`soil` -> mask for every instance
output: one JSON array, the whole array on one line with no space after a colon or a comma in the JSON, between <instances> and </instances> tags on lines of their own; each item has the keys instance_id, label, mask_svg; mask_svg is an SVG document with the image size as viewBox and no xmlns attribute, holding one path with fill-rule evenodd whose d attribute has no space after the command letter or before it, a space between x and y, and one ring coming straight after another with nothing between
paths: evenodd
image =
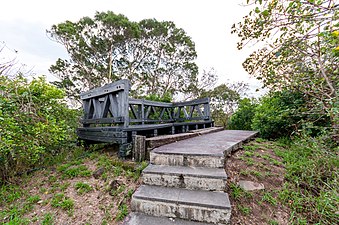
<instances>
[{"instance_id":1,"label":"soil","mask_svg":"<svg viewBox=\"0 0 339 225\"><path fill-rule=\"evenodd\" d=\"M55 168L51 168L44 170L35 172L27 178L22 178L23 183L19 184L25 194L24 197L13 203L20 208L26 203L29 196L39 196L40 200L34 204L32 208L22 217L29 220L29 224L43 224L44 217L48 213L53 216L52 223L45 224L75 225L96 224L94 225L107 224L112 225L121 224L124 217L117 218L122 206L128 206L123 214L127 215L130 207L130 199L131 195L141 183L140 177L137 181L133 175L126 176L126 171L122 169L121 175L116 175L111 171L106 171L106 176L100 176L97 180L92 174L103 167L98 165L98 160L88 158L81 161L81 165L88 167L86 168L92 172L89 176L77 176L73 178L65 178L62 173ZM74 205L72 210L66 210L60 207L52 207L52 197L58 194L62 194L73 201ZM89 185L93 188L88 192L80 194L75 187L78 181ZM123 162L125 165L138 167L137 163L129 162ZM107 157L113 160L118 160L117 157L106 154ZM3 208L0 206L0 210L6 210ZM2 221L0 217L0 223L6 221Z\"/></svg>"},{"instance_id":2,"label":"soil","mask_svg":"<svg viewBox=\"0 0 339 225\"><path fill-rule=\"evenodd\" d=\"M103 170L97 158L89 157L82 160L81 164L91 171L91 175L85 177L77 176L73 178L65 178L62 173L56 168L51 168L44 170L35 172L26 179L22 179L20 186L24 190L26 198L20 199L12 204L23 205L29 196L39 196L40 199L23 217L30 220L29 224L42 224L43 218L48 213L52 215L54 224L68 225L103 224L117 225L122 223L117 216L122 213L121 207L126 205L125 216L130 210L130 195L142 183L140 178L136 180L133 176L129 176L124 169L120 175L116 175L111 171ZM237 151L228 157L226 167L226 171L228 175L228 191L232 206L232 211L231 224L236 225L240 224L244 225L277 224L282 225L289 224L290 213L289 208L280 202L278 196L283 189L285 168L281 162L282 160L274 153L274 149L278 147L269 142L265 142L259 143L254 141L243 146L245 148ZM74 201L74 206L72 210L66 210L59 207L53 207L51 203L54 195L61 193ZM265 190L248 191L244 191L236 184L241 180L250 181L264 184ZM79 182L84 182L93 188L87 193L79 194L75 186ZM117 160L115 155L104 153L100 153L99 158L103 154L112 160ZM123 162L126 167L139 166L132 162ZM0 217L0 223L8 221L8 218L2 221ZM0 210L5 210L1 205ZM111 194L114 188L115 193Z\"/></svg>"},{"instance_id":3,"label":"soil","mask_svg":"<svg viewBox=\"0 0 339 225\"><path fill-rule=\"evenodd\" d=\"M228 188L227 192L229 193L232 207L231 225L242 224L255 225L263 224L282 225L289 224L290 211L288 207L279 202L278 196L281 192L283 188L285 169L280 158L274 153L273 149L278 147L268 142L262 143L250 142L241 149L232 154L227 160L226 171L228 175ZM264 190L244 191L236 184L241 180L250 181L262 184L264 185Z\"/></svg>"}]
</instances>

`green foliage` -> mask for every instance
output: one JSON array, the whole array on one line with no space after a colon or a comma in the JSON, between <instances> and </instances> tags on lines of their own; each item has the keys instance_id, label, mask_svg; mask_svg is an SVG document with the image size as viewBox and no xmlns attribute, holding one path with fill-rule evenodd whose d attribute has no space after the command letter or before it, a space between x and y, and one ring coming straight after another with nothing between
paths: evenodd
<instances>
[{"instance_id":1,"label":"green foliage","mask_svg":"<svg viewBox=\"0 0 339 225\"><path fill-rule=\"evenodd\" d=\"M225 83L218 86L210 90L207 90L202 93L200 97L209 97L210 99L211 111L211 115L216 124L217 125L222 126L226 128L230 117L236 108L243 92L247 90L247 84L241 82L237 83Z\"/></svg>"},{"instance_id":2,"label":"green foliage","mask_svg":"<svg viewBox=\"0 0 339 225\"><path fill-rule=\"evenodd\" d=\"M237 45L240 50L246 43L255 42L261 44L261 48L250 55L243 64L243 66L247 72L263 82L264 86L269 88L272 91L280 91L284 89L300 93L306 101L305 108L305 112L315 115L319 118L325 117L329 117L330 125L333 133L333 137L339 141L339 109L338 111L339 93L339 66L339 5L337 1L327 0L312 1L290 0L260 1L254 0L248 0L247 4L255 4L256 6L248 15L244 17L243 21L233 26L232 32L237 33L241 39ZM287 124L282 124L285 131L289 134ZM308 117L306 123L310 118L312 124L315 119Z\"/></svg>"},{"instance_id":3,"label":"green foliage","mask_svg":"<svg viewBox=\"0 0 339 225\"><path fill-rule=\"evenodd\" d=\"M117 216L116 215L116 220L119 221L123 220L128 214L128 208L126 204L123 204L119 206L119 210Z\"/></svg>"},{"instance_id":4,"label":"green foliage","mask_svg":"<svg viewBox=\"0 0 339 225\"><path fill-rule=\"evenodd\" d=\"M70 140L74 138L74 134L73 129L76 125L77 112L69 109L62 101L64 94L61 90L47 83L44 78L40 78L34 79L30 82L19 76L11 80L5 76L0 76L0 171L0 175L3 179L31 167L39 165L44 159L59 153L68 145Z\"/></svg>"},{"instance_id":5,"label":"green foliage","mask_svg":"<svg viewBox=\"0 0 339 225\"><path fill-rule=\"evenodd\" d=\"M88 177L92 175L92 173L85 165L81 165L79 166L73 166L69 167L63 171L63 177L71 178L78 177Z\"/></svg>"},{"instance_id":6,"label":"green foliage","mask_svg":"<svg viewBox=\"0 0 339 225\"><path fill-rule=\"evenodd\" d=\"M157 94L152 94L152 93L146 96L145 97L146 100L148 100L160 102L166 102L171 103L173 99L173 97L171 93L167 92L162 95L164 96L161 96Z\"/></svg>"},{"instance_id":7,"label":"green foliage","mask_svg":"<svg viewBox=\"0 0 339 225\"><path fill-rule=\"evenodd\" d=\"M290 146L283 151L279 151L279 155L283 157L286 170L285 178L287 182L284 187L284 191L280 193L279 198L288 204L292 210L292 220L297 223L300 218L304 218L304 223L315 224L336 224L338 220L338 216L337 212L338 206L338 171L339 163L337 154L339 149L337 145L333 145L327 134L316 138L308 136L304 136L301 138L296 138Z\"/></svg>"},{"instance_id":8,"label":"green foliage","mask_svg":"<svg viewBox=\"0 0 339 225\"><path fill-rule=\"evenodd\" d=\"M132 84L132 93L137 96L144 96L150 94L156 94L163 97L167 93L171 94L188 92L197 79L198 68L194 61L197 56L194 43L184 30L176 27L173 22L165 21L160 22L154 19L146 19L139 22L134 22L122 15L109 11L105 12L97 12L93 18L85 17L76 22L67 21L53 26L48 32L52 39L65 46L71 60L58 59L55 65L51 66L50 71L60 78L62 82L56 82L58 86L65 89L68 96L77 99L79 92L123 78L129 79Z\"/></svg>"},{"instance_id":9,"label":"green foliage","mask_svg":"<svg viewBox=\"0 0 339 225\"><path fill-rule=\"evenodd\" d=\"M54 223L54 219L52 214L50 213L46 213L44 216L41 224L44 225L53 225Z\"/></svg>"},{"instance_id":10,"label":"green foliage","mask_svg":"<svg viewBox=\"0 0 339 225\"><path fill-rule=\"evenodd\" d=\"M68 197L63 194L59 193L59 194L54 195L51 201L51 206L56 208L60 208L66 211L70 211L69 212L73 209L74 205L74 201Z\"/></svg>"},{"instance_id":11,"label":"green foliage","mask_svg":"<svg viewBox=\"0 0 339 225\"><path fill-rule=\"evenodd\" d=\"M239 105L236 112L231 116L228 126L229 129L238 130L252 130L252 126L251 128L253 118L255 113L255 108L256 108L258 103L257 103L252 99L245 98L239 101Z\"/></svg>"},{"instance_id":12,"label":"green foliage","mask_svg":"<svg viewBox=\"0 0 339 225\"><path fill-rule=\"evenodd\" d=\"M295 93L287 91L281 92L275 92L268 95L263 98L258 106L256 107L254 117L253 116L252 128L259 131L261 137L266 138L277 138L285 136L290 136L293 132L298 130L302 118L300 115L300 111L304 103L304 101L302 97L299 93Z\"/></svg>"},{"instance_id":13,"label":"green foliage","mask_svg":"<svg viewBox=\"0 0 339 225\"><path fill-rule=\"evenodd\" d=\"M0 188L0 205L4 205L6 202L7 204L11 203L16 200L21 198L23 194L23 190L18 187L20 186L12 185L1 185Z\"/></svg>"},{"instance_id":14,"label":"green foliage","mask_svg":"<svg viewBox=\"0 0 339 225\"><path fill-rule=\"evenodd\" d=\"M242 198L251 198L252 196L253 195L249 192L245 191L240 187L236 184L231 182L229 186L231 190L231 194L234 199L238 200Z\"/></svg>"},{"instance_id":15,"label":"green foliage","mask_svg":"<svg viewBox=\"0 0 339 225\"><path fill-rule=\"evenodd\" d=\"M74 187L75 187L75 190L76 188L78 194L82 195L82 194L90 192L90 191L94 189L89 185L89 184L81 182L77 182Z\"/></svg>"},{"instance_id":16,"label":"green foliage","mask_svg":"<svg viewBox=\"0 0 339 225\"><path fill-rule=\"evenodd\" d=\"M240 211L241 213L247 216L248 215L251 213L251 208L240 205L237 205L237 207Z\"/></svg>"}]
</instances>

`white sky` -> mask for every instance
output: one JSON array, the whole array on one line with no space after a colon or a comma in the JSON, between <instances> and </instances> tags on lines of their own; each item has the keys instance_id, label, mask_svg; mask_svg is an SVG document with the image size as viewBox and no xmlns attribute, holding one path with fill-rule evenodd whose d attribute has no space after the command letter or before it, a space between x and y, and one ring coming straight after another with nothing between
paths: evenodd
<instances>
[{"instance_id":1,"label":"white sky","mask_svg":"<svg viewBox=\"0 0 339 225\"><path fill-rule=\"evenodd\" d=\"M63 46L48 39L45 31L53 25L67 20L76 21L85 16L93 17L96 11L111 11L125 15L131 20L136 21L148 18L154 18L160 21L164 20L173 21L177 27L183 28L195 43L198 56L197 62L200 71L214 67L218 74L220 82L229 81L244 81L251 84L252 93L260 85L244 71L241 64L252 51L251 49L237 50L236 45L238 38L235 34L230 33L232 24L241 21L243 16L250 10L240 4L246 1L238 0L125 0L60 0L56 1L40 0L8 0L1 3L0 24L0 42L5 42L7 47L0 56L0 61L16 57L18 62L26 64L28 68L32 68L33 72L39 75L43 74L52 79L47 69L59 58L66 58L67 54ZM14 54L15 50L19 53Z\"/></svg>"}]
</instances>

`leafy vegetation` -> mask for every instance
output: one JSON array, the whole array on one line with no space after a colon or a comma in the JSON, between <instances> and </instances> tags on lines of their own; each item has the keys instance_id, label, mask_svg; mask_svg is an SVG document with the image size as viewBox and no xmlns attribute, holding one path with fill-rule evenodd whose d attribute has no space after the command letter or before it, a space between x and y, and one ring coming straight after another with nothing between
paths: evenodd
<instances>
[{"instance_id":1,"label":"leafy vegetation","mask_svg":"<svg viewBox=\"0 0 339 225\"><path fill-rule=\"evenodd\" d=\"M69 97L78 98L79 92L124 78L129 79L132 84L132 91L138 96L154 94L164 97L166 93L185 93L193 89L197 79L198 68L194 61L197 56L194 43L184 30L176 27L173 22L166 21L160 22L155 19L146 19L139 22L134 22L122 15L108 11L106 12L97 12L93 18L85 17L76 22L67 21L53 26L48 32L51 38L63 45L70 56L70 60L58 59L55 65L51 66L50 71L60 78L62 82L55 82L58 86L65 89Z\"/></svg>"},{"instance_id":2,"label":"leafy vegetation","mask_svg":"<svg viewBox=\"0 0 339 225\"><path fill-rule=\"evenodd\" d=\"M30 83L26 79L20 76L13 79L4 76L0 76L0 173L2 179L7 178L14 174L25 171L30 168L38 167L42 162L46 163L50 158L63 152L70 146L70 141L74 141L75 138L73 130L77 125L77 120L78 112L74 110L69 109L63 101L64 95L63 91L47 83L44 78L33 79Z\"/></svg>"},{"instance_id":3,"label":"leafy vegetation","mask_svg":"<svg viewBox=\"0 0 339 225\"><path fill-rule=\"evenodd\" d=\"M329 122L325 129L331 130L333 139L339 140L338 136L339 116L338 112L339 100L338 94L339 66L339 5L336 0L302 1L283 0L265 1L248 0L247 2L256 6L241 22L233 26L232 32L237 33L240 38L238 45L239 50L247 43L252 42L261 43L260 49L252 53L243 64L246 71L263 82L263 84L273 92L288 91L299 94L305 102L302 112L310 116L306 117L304 123L311 127L315 121L328 118ZM299 113L292 116L301 116Z\"/></svg>"},{"instance_id":4,"label":"leafy vegetation","mask_svg":"<svg viewBox=\"0 0 339 225\"><path fill-rule=\"evenodd\" d=\"M286 146L288 150L276 150L276 154L283 157L286 168L286 173L285 178L287 181L285 184L284 191L279 196L281 200L288 204L294 212L292 221L307 221L313 224L319 223L322 224L335 224L338 219L337 208L338 210L338 169L339 165L337 152L338 153L339 147L328 143L332 143L328 136L315 137L303 137L295 139L290 145Z\"/></svg>"},{"instance_id":5,"label":"leafy vegetation","mask_svg":"<svg viewBox=\"0 0 339 225\"><path fill-rule=\"evenodd\" d=\"M287 220L288 224L335 224L338 219L337 208L338 210L338 168L339 166L337 153L339 149L338 145L333 145L329 136L321 136L315 137L304 136L300 137L295 137L288 141L281 139L277 141L269 141L261 139L249 143L244 146L244 150L237 152L230 160L228 170L232 175L230 185L230 197L234 199L237 210L235 213L238 219L237 211L247 220L251 220L255 218L260 218L270 224L279 224L283 221L275 221L272 215L272 211L286 212L287 208L281 211L281 207L288 207ZM242 189L236 184L236 180L232 180L233 179L249 180L265 184L265 190L251 192L247 192ZM249 159L254 162L251 166L246 163ZM264 216L266 208L269 208L267 218ZM269 171L269 176L262 177ZM259 225L259 221L251 221ZM249 152L256 154L245 154ZM257 176L260 172L261 176Z\"/></svg>"}]
</instances>

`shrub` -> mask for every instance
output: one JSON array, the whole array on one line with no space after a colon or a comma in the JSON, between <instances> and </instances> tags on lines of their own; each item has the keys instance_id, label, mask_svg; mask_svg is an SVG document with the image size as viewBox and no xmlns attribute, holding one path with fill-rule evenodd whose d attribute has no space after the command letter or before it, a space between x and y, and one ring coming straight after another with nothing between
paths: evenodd
<instances>
[{"instance_id":1,"label":"shrub","mask_svg":"<svg viewBox=\"0 0 339 225\"><path fill-rule=\"evenodd\" d=\"M298 130L303 117L301 113L304 109L303 108L304 100L301 95L302 94L288 91L284 91L278 92L271 93L264 97L262 99L259 105L256 107L255 112L253 119L252 128L259 131L260 135L264 138L277 138L286 136L290 136L294 131Z\"/></svg>"},{"instance_id":2,"label":"shrub","mask_svg":"<svg viewBox=\"0 0 339 225\"><path fill-rule=\"evenodd\" d=\"M74 128L77 124L78 111L69 109L63 101L64 95L63 91L47 83L44 78L33 79L30 83L26 79L20 76L10 79L4 76L0 76L0 176L4 179L16 173L38 165L46 158L54 155L60 153L65 146L69 145L69 141L75 139Z\"/></svg>"},{"instance_id":3,"label":"shrub","mask_svg":"<svg viewBox=\"0 0 339 225\"><path fill-rule=\"evenodd\" d=\"M231 117L228 126L229 129L238 130L252 130L252 126L251 128L253 118L255 113L255 108L257 107L257 103L252 99L245 98L245 99L240 100L239 105L237 110Z\"/></svg>"}]
</instances>

